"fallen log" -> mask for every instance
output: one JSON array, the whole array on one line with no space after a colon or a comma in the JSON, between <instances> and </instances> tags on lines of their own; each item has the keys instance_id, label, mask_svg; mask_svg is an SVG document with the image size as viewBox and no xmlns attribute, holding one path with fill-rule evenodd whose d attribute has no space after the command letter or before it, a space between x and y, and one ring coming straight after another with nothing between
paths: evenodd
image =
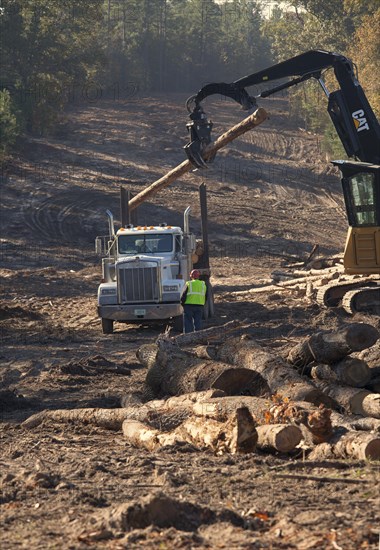
<instances>
[{"instance_id":1,"label":"fallen log","mask_svg":"<svg viewBox=\"0 0 380 550\"><path fill-rule=\"evenodd\" d=\"M354 351L359 351L372 346L379 339L379 333L377 329L371 325L363 323L353 323L335 332L327 331L321 331L316 333L291 349L288 355L287 359L290 364L296 367L301 368L313 362L332 364L339 361Z\"/></svg>"},{"instance_id":2,"label":"fallen log","mask_svg":"<svg viewBox=\"0 0 380 550\"><path fill-rule=\"evenodd\" d=\"M330 443L323 443L315 447L308 456L308 460L324 460L330 458L350 458L362 460L380 460L380 437L371 433L355 432L342 432L336 434Z\"/></svg>"},{"instance_id":3,"label":"fallen log","mask_svg":"<svg viewBox=\"0 0 380 550\"><path fill-rule=\"evenodd\" d=\"M281 357L271 355L254 341L243 337L229 339L217 349L217 359L224 362L250 369L261 375L267 383L271 392L276 393L293 401L306 401L319 405L321 402L328 406L334 406L334 402L320 390L306 377L301 375L289 366Z\"/></svg>"},{"instance_id":4,"label":"fallen log","mask_svg":"<svg viewBox=\"0 0 380 550\"><path fill-rule=\"evenodd\" d=\"M310 276L293 278L290 280L281 281L275 284L270 284L266 286L258 287L241 291L236 291L229 293L234 296L239 295L253 294L265 292L279 291L283 291L288 290L289 292L295 290L300 290L300 288L306 289L306 285L314 281L318 281L321 277L321 275L316 275L314 276ZM325 280L325 284L332 279L335 279L339 277L339 272L334 272L332 273L328 273L323 277ZM298 287L295 289L291 288L293 287Z\"/></svg>"},{"instance_id":5,"label":"fallen log","mask_svg":"<svg viewBox=\"0 0 380 550\"><path fill-rule=\"evenodd\" d=\"M123 433L125 438L132 446L146 449L150 451L157 449L160 445L159 439L160 431L150 427L137 420L128 419L123 422L122 427ZM170 434L164 434L167 438L168 443L162 443L164 444L172 445L180 441Z\"/></svg>"},{"instance_id":6,"label":"fallen log","mask_svg":"<svg viewBox=\"0 0 380 550\"><path fill-rule=\"evenodd\" d=\"M348 412L354 414L358 414L375 418L380 418L380 394L374 393L368 391L347 386L340 386L335 384L331 384L321 381L315 381L316 385L328 396L334 400Z\"/></svg>"},{"instance_id":7,"label":"fallen log","mask_svg":"<svg viewBox=\"0 0 380 550\"><path fill-rule=\"evenodd\" d=\"M158 341L163 340L168 340L180 346L193 346L201 344L206 344L215 339L224 341L227 335L228 334L236 330L240 330L248 322L244 321L233 320L223 325L220 325L197 331L190 333L182 334L169 338L165 335L159 336Z\"/></svg>"},{"instance_id":8,"label":"fallen log","mask_svg":"<svg viewBox=\"0 0 380 550\"><path fill-rule=\"evenodd\" d=\"M339 362L331 365L322 364L313 366L311 369L311 377L315 379L330 381L330 382L357 387L363 387L367 385L371 379L371 370L364 361L351 357L346 357Z\"/></svg>"},{"instance_id":9,"label":"fallen log","mask_svg":"<svg viewBox=\"0 0 380 550\"><path fill-rule=\"evenodd\" d=\"M351 416L343 415L335 411L331 411L331 418L332 424L334 428L338 428L342 427L347 429L349 431L367 431L380 432L380 419L378 419L371 417Z\"/></svg>"},{"instance_id":10,"label":"fallen log","mask_svg":"<svg viewBox=\"0 0 380 550\"><path fill-rule=\"evenodd\" d=\"M224 362L199 359L192 354L181 350L172 342L161 340L154 344L145 345L139 348L137 355L140 362L147 367L146 384L156 396L165 395L176 395L210 389L221 389L228 395L237 395L243 393L250 395L264 395L269 393L268 387L262 376L250 369L238 366L234 367Z\"/></svg>"},{"instance_id":11,"label":"fallen log","mask_svg":"<svg viewBox=\"0 0 380 550\"><path fill-rule=\"evenodd\" d=\"M33 415L20 424L23 428L32 429L40 425L43 421L48 420L60 423L71 423L97 426L112 430L119 430L126 417L126 409L112 409L89 408L85 409L53 410L45 410Z\"/></svg>"},{"instance_id":12,"label":"fallen log","mask_svg":"<svg viewBox=\"0 0 380 550\"><path fill-rule=\"evenodd\" d=\"M151 451L166 445L173 445L180 442L187 442L201 448L208 447L218 454L227 452L232 454L252 452L256 447L258 436L252 416L245 407L239 409L225 422L219 422L212 419L205 420L197 417L188 419L174 430L168 433L163 433L158 430L153 429L140 422L128 420L124 421L122 427L124 436L133 446L145 448Z\"/></svg>"},{"instance_id":13,"label":"fallen log","mask_svg":"<svg viewBox=\"0 0 380 550\"><path fill-rule=\"evenodd\" d=\"M256 428L258 436L257 447L266 450L276 450L280 452L289 452L295 449L302 439L302 433L299 427L292 425L274 424L276 425L267 425L257 426Z\"/></svg>"},{"instance_id":14,"label":"fallen log","mask_svg":"<svg viewBox=\"0 0 380 550\"><path fill-rule=\"evenodd\" d=\"M276 424L285 424L304 425L310 432L313 443L319 443L322 441L326 441L332 436L332 426L330 418L331 410L322 406L318 407L310 403L306 402L277 401L258 397L248 396L225 396L221 397L208 399L193 404L192 410L195 415L208 417L220 420L224 420L235 410L240 407L247 407L251 413L257 425Z\"/></svg>"},{"instance_id":15,"label":"fallen log","mask_svg":"<svg viewBox=\"0 0 380 550\"><path fill-rule=\"evenodd\" d=\"M368 384L366 386L367 389L375 393L380 393L380 376L379 376L375 378L372 378Z\"/></svg>"},{"instance_id":16,"label":"fallen log","mask_svg":"<svg viewBox=\"0 0 380 550\"><path fill-rule=\"evenodd\" d=\"M204 392L198 392L181 396L170 398L166 400L155 400L143 405L138 404L122 408L110 409L93 408L56 410L45 410L31 416L20 425L27 429L33 429L43 422L48 420L59 423L68 423L90 425L112 430L120 430L125 419L130 419L147 422L151 419L158 415L174 409L180 413L187 410L190 415L194 403L213 398L221 397L225 394L219 390L212 390Z\"/></svg>"},{"instance_id":17,"label":"fallen log","mask_svg":"<svg viewBox=\"0 0 380 550\"><path fill-rule=\"evenodd\" d=\"M232 141L265 121L268 116L267 112L263 109L259 108L252 114L223 134L210 144L206 148L204 155L205 160L211 157L220 149ZM157 180L135 196L129 202L129 208L131 212L142 203L162 189L166 187L189 171L194 170L194 167L189 160L185 160L180 164L170 171L164 176Z\"/></svg>"}]
</instances>

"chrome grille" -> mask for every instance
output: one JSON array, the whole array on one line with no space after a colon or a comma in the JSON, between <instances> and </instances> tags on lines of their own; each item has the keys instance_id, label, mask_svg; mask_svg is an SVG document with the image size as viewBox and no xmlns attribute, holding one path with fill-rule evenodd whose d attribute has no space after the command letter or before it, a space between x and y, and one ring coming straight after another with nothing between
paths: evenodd
<instances>
[{"instance_id":1,"label":"chrome grille","mask_svg":"<svg viewBox=\"0 0 380 550\"><path fill-rule=\"evenodd\" d=\"M125 267L124 268L123 264L117 267L117 276L118 298L119 303L129 303L150 302L159 301L159 295L158 274L157 267L137 267L135 266Z\"/></svg>"}]
</instances>

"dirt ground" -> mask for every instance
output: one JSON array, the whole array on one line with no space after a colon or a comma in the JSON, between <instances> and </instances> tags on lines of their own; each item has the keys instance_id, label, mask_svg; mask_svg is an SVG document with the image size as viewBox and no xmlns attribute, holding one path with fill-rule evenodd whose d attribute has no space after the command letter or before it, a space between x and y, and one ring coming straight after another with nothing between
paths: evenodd
<instances>
[{"instance_id":1,"label":"dirt ground","mask_svg":"<svg viewBox=\"0 0 380 550\"><path fill-rule=\"evenodd\" d=\"M20 427L20 422L41 409L92 407L119 407L122 395L141 391L145 372L134 355L141 344L153 342L164 328L115 324L115 334L103 336L96 310L96 293L101 275L99 260L94 253L94 237L107 234L106 208L119 217L119 185L126 185L135 194L185 158L182 147L186 142L184 95L159 96L73 105L58 136L25 139L22 152L3 168L1 192L1 270L2 298L0 303L2 407L1 438L1 545L2 549L160 548L280 548L348 550L379 548L379 464L348 460L316 462L304 460L302 448L292 455L260 453L246 456L217 456L188 447L165 448L153 454L127 445L120 433L87 426L60 425L47 422L31 431ZM234 319L249 319L258 342L279 352L318 328L333 329L347 322L366 320L364 316L351 317L336 310L325 310L293 293L258 294L254 300L232 292L257 286L290 259L305 258L317 242L321 256L341 253L345 241L346 220L338 175L322 153L318 137L301 129L290 119L286 99L262 101L271 119L221 151L208 171L189 173L138 210L139 222L182 224L182 211L191 204L191 228L199 235L200 228L197 189L201 181L207 183L213 283L216 297L216 317L208 321L208 327ZM243 114L231 103L218 98L204 102L214 122L214 136L233 125ZM144 506L155 506L172 512L173 522L159 527L152 524ZM126 530L120 506L134 508L132 530ZM106 520L113 512L118 519ZM379 319L370 321L379 328Z\"/></svg>"}]
</instances>

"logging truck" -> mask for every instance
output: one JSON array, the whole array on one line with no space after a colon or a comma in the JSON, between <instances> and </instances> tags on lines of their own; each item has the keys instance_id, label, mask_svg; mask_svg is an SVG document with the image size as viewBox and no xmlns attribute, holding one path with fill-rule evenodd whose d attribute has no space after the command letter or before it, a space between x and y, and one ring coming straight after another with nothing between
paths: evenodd
<instances>
[{"instance_id":1,"label":"logging truck","mask_svg":"<svg viewBox=\"0 0 380 550\"><path fill-rule=\"evenodd\" d=\"M101 319L103 334L113 334L114 321L131 324L136 323L140 324L151 323L171 324L175 330L181 332L183 328L183 311L181 303L181 297L190 272L195 267L200 270L201 276L208 288L208 298L204 310L204 318L212 317L213 309L213 295L210 283L210 274L207 245L206 224L202 223L203 241L197 241L189 226L190 206L184 211L184 227L172 226L162 223L155 225L133 225L129 222L116 231L113 214L107 209L109 235L95 238L95 247L97 254L102 256L102 281L98 288L98 314ZM200 190L202 221L204 216L205 194L205 186Z\"/></svg>"}]
</instances>

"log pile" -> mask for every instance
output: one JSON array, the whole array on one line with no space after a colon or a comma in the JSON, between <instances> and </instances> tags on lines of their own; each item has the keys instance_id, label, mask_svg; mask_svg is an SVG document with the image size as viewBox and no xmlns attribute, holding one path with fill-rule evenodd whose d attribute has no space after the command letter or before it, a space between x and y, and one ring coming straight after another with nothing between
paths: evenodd
<instances>
[{"instance_id":1,"label":"log pile","mask_svg":"<svg viewBox=\"0 0 380 550\"><path fill-rule=\"evenodd\" d=\"M343 264L341 258L334 257L332 258L319 259L308 263L302 262L296 263L289 265L287 270L274 270L271 274L271 278L264 279L258 282L257 286L244 290L231 292L231 296L241 296L273 293L274 292L299 298L306 298L311 302L317 301L317 295L321 288L332 283L336 284L357 282L364 279L362 275L353 275L345 274ZM365 277L365 282L379 279L377 275L370 275Z\"/></svg>"},{"instance_id":2,"label":"log pile","mask_svg":"<svg viewBox=\"0 0 380 550\"><path fill-rule=\"evenodd\" d=\"M142 346L137 353L138 360L147 368L146 383L150 399L144 403L126 399L126 406L118 409L84 409L41 412L27 419L23 424L24 429L34 429L45 421L89 424L120 431L130 445L152 451L169 446L188 445L192 448L208 449L216 454L264 452L291 453L297 457L308 452L313 460L328 458L380 459L380 395L367 390L372 369L357 354L371 347L379 338L379 332L371 325L352 323L335 332L321 331L292 347L286 357L276 355L261 347L246 334L237 336L227 332L221 337L222 328L172 338L167 334L163 335L153 344ZM192 351L180 349L179 344L195 345ZM242 327L235 323L228 330Z\"/></svg>"}]
</instances>

